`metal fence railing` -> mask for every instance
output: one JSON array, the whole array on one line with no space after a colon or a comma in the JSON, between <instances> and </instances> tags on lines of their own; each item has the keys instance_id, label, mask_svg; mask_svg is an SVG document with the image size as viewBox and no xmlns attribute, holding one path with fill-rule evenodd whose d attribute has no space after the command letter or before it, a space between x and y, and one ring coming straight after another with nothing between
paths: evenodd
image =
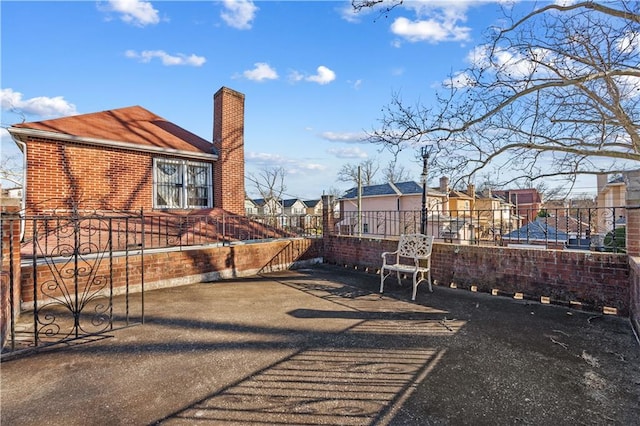
<instances>
[{"instance_id":1,"label":"metal fence railing","mask_svg":"<svg viewBox=\"0 0 640 426\"><path fill-rule=\"evenodd\" d=\"M322 217L309 215L299 216L253 216L249 217L224 213L216 215L172 214L118 214L111 212L101 214L93 213L85 215L64 216L60 215L24 217L20 219L27 230L22 245L23 258L36 256L64 256L66 248L76 246L81 243L80 247L88 253L99 250L107 244L114 251L124 251L142 249L180 248L193 246L255 241L283 238L304 237L322 237Z\"/></svg>"},{"instance_id":2,"label":"metal fence railing","mask_svg":"<svg viewBox=\"0 0 640 426\"><path fill-rule=\"evenodd\" d=\"M626 207L614 207L612 208L563 208L536 210L527 210L519 209L516 215L512 209L486 210L457 210L430 212L426 215L425 231L429 235L433 235L437 241L465 244L504 246L527 245L554 248L617 252L625 252ZM344 211L336 222L335 233L342 235L393 238L402 234L420 232L421 228L421 211Z\"/></svg>"}]
</instances>

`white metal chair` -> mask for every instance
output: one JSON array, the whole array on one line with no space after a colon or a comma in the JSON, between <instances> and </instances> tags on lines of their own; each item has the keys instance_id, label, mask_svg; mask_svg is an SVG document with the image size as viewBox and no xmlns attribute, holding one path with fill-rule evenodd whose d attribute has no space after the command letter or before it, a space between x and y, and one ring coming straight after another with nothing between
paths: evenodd
<instances>
[{"instance_id":1,"label":"white metal chair","mask_svg":"<svg viewBox=\"0 0 640 426\"><path fill-rule=\"evenodd\" d=\"M392 272L396 272L398 284L401 284L401 274L412 274L412 281L413 285L412 300L415 300L418 285L423 281L428 281L429 287L429 291L432 292L430 265L433 241L434 237L421 234L406 234L400 236L397 250L393 252L386 252L382 253L383 263L380 272L381 281L380 286L380 293L383 293L385 280ZM418 274L420 274L420 278L418 280Z\"/></svg>"}]
</instances>

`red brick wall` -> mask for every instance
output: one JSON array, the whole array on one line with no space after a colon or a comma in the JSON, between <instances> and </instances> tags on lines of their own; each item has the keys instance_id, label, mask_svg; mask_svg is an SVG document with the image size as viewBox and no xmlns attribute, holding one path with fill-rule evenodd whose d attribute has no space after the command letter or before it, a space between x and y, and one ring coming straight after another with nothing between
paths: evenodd
<instances>
[{"instance_id":1,"label":"red brick wall","mask_svg":"<svg viewBox=\"0 0 640 426\"><path fill-rule=\"evenodd\" d=\"M630 274L630 315L632 324L640 337L640 257L629 257L630 269L631 269Z\"/></svg>"},{"instance_id":2,"label":"red brick wall","mask_svg":"<svg viewBox=\"0 0 640 426\"><path fill-rule=\"evenodd\" d=\"M150 210L152 206L152 154L71 143L64 143L48 140L31 139L28 143L27 156L27 178L26 205L27 215L72 209L74 202L79 202L82 209L89 209Z\"/></svg>"},{"instance_id":3,"label":"red brick wall","mask_svg":"<svg viewBox=\"0 0 640 426\"><path fill-rule=\"evenodd\" d=\"M524 297L538 299L544 297L555 303L572 304L577 307L600 310L605 307L616 308L619 315L627 315L629 311L630 287L630 269L627 255L620 254L551 250L537 250L494 247L460 246L451 244L437 243L433 247L432 276L439 284L449 286L452 282L459 288L470 288L474 286L479 291L491 292L496 288L500 294L512 296L516 293L523 293ZM395 250L397 241L325 235L324 258L325 262L377 272L381 264L381 252Z\"/></svg>"},{"instance_id":4,"label":"red brick wall","mask_svg":"<svg viewBox=\"0 0 640 426\"><path fill-rule=\"evenodd\" d=\"M635 327L636 331L640 336L640 170L635 170L626 174L625 179L627 188L626 197L626 219L627 223L626 230L626 238L627 252L629 255L629 262L631 270L631 289L630 300L631 310L630 314L632 323Z\"/></svg>"},{"instance_id":5,"label":"red brick wall","mask_svg":"<svg viewBox=\"0 0 640 426\"><path fill-rule=\"evenodd\" d=\"M214 96L214 120L213 141L219 157L214 167L214 206L239 215L245 215L244 199L245 195L244 178L244 95L223 86Z\"/></svg>"},{"instance_id":6,"label":"red brick wall","mask_svg":"<svg viewBox=\"0 0 640 426\"><path fill-rule=\"evenodd\" d=\"M144 253L144 273L145 289L149 289L174 286L218 279L251 276L261 272L266 272L288 268L295 262L316 260L321 257L322 239L293 239L262 243L234 245L230 246L168 252ZM25 309L31 309L33 301L33 269L30 265L24 267L22 273L22 300ZM115 287L125 286L127 274L125 257L114 257L113 262L113 282ZM140 256L130 256L128 260L129 270L129 285L140 286ZM37 267L37 278L38 288L52 279L52 272L46 264ZM97 275L109 276L109 263L107 259L101 262Z\"/></svg>"}]
</instances>

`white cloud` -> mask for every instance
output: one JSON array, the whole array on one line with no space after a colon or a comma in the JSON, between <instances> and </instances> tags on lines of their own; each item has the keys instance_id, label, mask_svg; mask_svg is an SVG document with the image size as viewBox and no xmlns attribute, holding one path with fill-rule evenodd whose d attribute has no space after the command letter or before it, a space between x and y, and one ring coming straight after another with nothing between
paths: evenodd
<instances>
[{"instance_id":1,"label":"white cloud","mask_svg":"<svg viewBox=\"0 0 640 426\"><path fill-rule=\"evenodd\" d=\"M139 53L133 50L127 50L124 55L128 58L137 59L141 62L148 63L154 58L159 58L164 66L177 66L182 65L200 67L206 62L206 58L194 54L188 55L180 53L173 55L171 55L161 50L148 50L140 52Z\"/></svg>"},{"instance_id":2,"label":"white cloud","mask_svg":"<svg viewBox=\"0 0 640 426\"><path fill-rule=\"evenodd\" d=\"M359 90L360 89L362 85L362 80L360 79L358 79L354 81L348 81L348 83L352 85L352 86L355 90Z\"/></svg>"},{"instance_id":3,"label":"white cloud","mask_svg":"<svg viewBox=\"0 0 640 426\"><path fill-rule=\"evenodd\" d=\"M221 12L221 18L231 27L242 30L250 29L256 13L259 9L252 1L246 0L224 0L223 3L224 11Z\"/></svg>"},{"instance_id":4,"label":"white cloud","mask_svg":"<svg viewBox=\"0 0 640 426\"><path fill-rule=\"evenodd\" d=\"M319 84L324 85L329 83L335 80L336 76L335 72L330 69L322 65L317 68L317 74L315 75L309 76L305 78L306 81L315 82Z\"/></svg>"},{"instance_id":5,"label":"white cloud","mask_svg":"<svg viewBox=\"0 0 640 426\"><path fill-rule=\"evenodd\" d=\"M617 47L620 52L629 53L631 54L636 53L640 53L640 32L633 32L629 31L618 41L618 45Z\"/></svg>"},{"instance_id":6,"label":"white cloud","mask_svg":"<svg viewBox=\"0 0 640 426\"><path fill-rule=\"evenodd\" d=\"M350 2L337 10L343 20L352 23L356 23L360 22L360 15L367 14L370 10L366 8L360 11L356 11L353 7Z\"/></svg>"},{"instance_id":7,"label":"white cloud","mask_svg":"<svg viewBox=\"0 0 640 426\"><path fill-rule=\"evenodd\" d=\"M346 132L340 133L328 131L321 134L320 133L320 137L326 140L333 142L339 142L356 143L365 142L367 135L362 132L357 133L353 132Z\"/></svg>"},{"instance_id":8,"label":"white cloud","mask_svg":"<svg viewBox=\"0 0 640 426\"><path fill-rule=\"evenodd\" d=\"M266 63L255 63L253 69L244 71L243 76L249 80L261 82L265 80L273 80L278 79L278 75L275 69Z\"/></svg>"},{"instance_id":9,"label":"white cloud","mask_svg":"<svg viewBox=\"0 0 640 426\"><path fill-rule=\"evenodd\" d=\"M458 72L454 74L454 75L443 82L443 86L449 88L459 88L470 87L475 83L475 79L465 72Z\"/></svg>"},{"instance_id":10,"label":"white cloud","mask_svg":"<svg viewBox=\"0 0 640 426\"><path fill-rule=\"evenodd\" d=\"M245 155L245 161L249 164L264 168L277 167L281 167L285 168L287 175L300 175L310 171L323 171L327 169L326 165L308 162L302 160L290 158L277 154L253 152L247 152Z\"/></svg>"},{"instance_id":11,"label":"white cloud","mask_svg":"<svg viewBox=\"0 0 640 426\"><path fill-rule=\"evenodd\" d=\"M157 24L160 20L157 10L153 8L152 4L150 2L142 0L109 0L106 10L116 12L121 14L121 20L127 23L142 27L151 24Z\"/></svg>"},{"instance_id":12,"label":"white cloud","mask_svg":"<svg viewBox=\"0 0 640 426\"><path fill-rule=\"evenodd\" d=\"M348 148L331 148L327 150L328 153L338 158L345 159L364 159L368 157L367 153L358 147L352 147Z\"/></svg>"},{"instance_id":13,"label":"white cloud","mask_svg":"<svg viewBox=\"0 0 640 426\"><path fill-rule=\"evenodd\" d=\"M470 27L458 26L455 21L446 21L440 22L434 19L412 21L404 17L399 17L391 24L391 32L411 42L427 41L433 43L445 41L464 41L469 40Z\"/></svg>"},{"instance_id":14,"label":"white cloud","mask_svg":"<svg viewBox=\"0 0 640 426\"><path fill-rule=\"evenodd\" d=\"M19 92L15 92L10 88L2 89L0 99L2 111L10 111L14 110L29 115L35 115L46 118L66 116L77 114L76 106L68 102L61 96L51 98L42 96L28 99L23 99L23 94Z\"/></svg>"},{"instance_id":15,"label":"white cloud","mask_svg":"<svg viewBox=\"0 0 640 426\"><path fill-rule=\"evenodd\" d=\"M294 70L290 72L288 76L288 80L293 83L295 83L303 80L304 79L304 75L301 73L297 71Z\"/></svg>"}]
</instances>

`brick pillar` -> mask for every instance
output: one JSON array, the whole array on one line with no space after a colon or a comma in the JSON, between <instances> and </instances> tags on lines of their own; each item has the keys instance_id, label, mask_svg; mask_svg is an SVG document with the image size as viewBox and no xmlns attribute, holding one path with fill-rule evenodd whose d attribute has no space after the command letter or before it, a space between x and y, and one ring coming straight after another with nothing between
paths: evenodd
<instances>
[{"instance_id":1,"label":"brick pillar","mask_svg":"<svg viewBox=\"0 0 640 426\"><path fill-rule=\"evenodd\" d=\"M625 175L626 189L626 240L627 252L629 256L640 257L640 170L628 172Z\"/></svg>"},{"instance_id":2,"label":"brick pillar","mask_svg":"<svg viewBox=\"0 0 640 426\"><path fill-rule=\"evenodd\" d=\"M214 166L213 179L214 191L214 206L235 214L245 215L244 200L245 195L244 174L244 94L237 92L223 86L214 96L214 112L213 143L218 155L218 159Z\"/></svg>"},{"instance_id":3,"label":"brick pillar","mask_svg":"<svg viewBox=\"0 0 640 426\"><path fill-rule=\"evenodd\" d=\"M1 256L0 281L0 306L2 307L0 311L0 337L1 345L4 345L10 331L10 322L12 314L11 305L11 293L13 293L13 315L17 316L20 312L21 269L20 268L20 229L21 219L17 212L11 212L3 208L2 215L0 219L1 240L0 247Z\"/></svg>"},{"instance_id":4,"label":"brick pillar","mask_svg":"<svg viewBox=\"0 0 640 426\"><path fill-rule=\"evenodd\" d=\"M335 221L333 209L334 201L334 196L330 195L322 195L323 215L323 235L327 236L331 235L335 233Z\"/></svg>"},{"instance_id":5,"label":"brick pillar","mask_svg":"<svg viewBox=\"0 0 640 426\"><path fill-rule=\"evenodd\" d=\"M626 173L625 177L626 189L626 243L630 266L630 319L636 333L640 333L640 170Z\"/></svg>"}]
</instances>

